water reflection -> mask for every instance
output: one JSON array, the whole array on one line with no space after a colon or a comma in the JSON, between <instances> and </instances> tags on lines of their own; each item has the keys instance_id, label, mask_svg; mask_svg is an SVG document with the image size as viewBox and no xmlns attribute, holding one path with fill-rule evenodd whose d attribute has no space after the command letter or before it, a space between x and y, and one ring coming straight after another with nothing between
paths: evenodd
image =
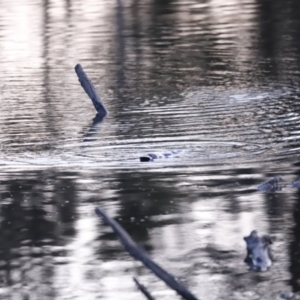
<instances>
[{"instance_id":1,"label":"water reflection","mask_svg":"<svg viewBox=\"0 0 300 300\"><path fill-rule=\"evenodd\" d=\"M83 135L83 141L91 141L93 140L92 137L98 132L102 122L105 116L102 116L97 113L93 119L88 131ZM93 139L95 140L97 139Z\"/></svg>"},{"instance_id":2,"label":"water reflection","mask_svg":"<svg viewBox=\"0 0 300 300\"><path fill-rule=\"evenodd\" d=\"M11 173L10 177L2 175L1 184L2 208L1 212L2 244L1 257L4 282L2 287L13 287L7 292L20 293L19 284L39 286L38 292L48 297L48 291L58 296L70 292L69 288L73 287L71 296L80 298L87 293L92 297L101 294L104 299L118 297L119 293L129 293L133 298L139 296L131 282L131 276L137 273L147 285L162 296L168 291L143 269L130 259L124 252L113 234L93 214L93 208L100 204L119 220L137 242L142 243L152 256L163 263L166 268L179 277L200 296L209 288L209 276L222 275L219 282L228 282L212 297L216 297L222 293L229 294L234 290L241 293L241 284L256 289L256 283L247 280L248 273L242 261L245 254L245 250L242 238L254 226L264 232L275 233L279 239L285 238L283 228L289 228L293 222L285 217L292 211L293 199L287 194L261 194L261 198L252 187L258 183L244 180L249 172L246 168L238 173L225 168L221 174L207 170L205 173L193 172L189 175L184 172L170 173L168 177L163 173L121 173L109 172L105 175L98 174L93 171L87 173L55 172L27 172L27 179L23 178L23 173ZM278 279L284 279L277 289L284 288L284 282L288 278L283 266L288 263L285 243L278 243L275 247L279 261L270 272L268 279L281 269ZM123 276L124 284L118 291L111 288ZM236 274L240 274L239 284L234 283ZM21 268L23 276L12 275L12 271L19 273ZM256 170L251 170L255 177L260 173ZM195 281L203 283L199 288Z\"/></svg>"},{"instance_id":3,"label":"water reflection","mask_svg":"<svg viewBox=\"0 0 300 300\"><path fill-rule=\"evenodd\" d=\"M1 198L2 202L1 211L1 283L1 294L12 294L21 299L28 299L30 294L41 295L46 299L54 297L56 293L53 286L53 279L55 275L55 264L64 263L64 258L67 258L66 237L74 235L74 220L76 213L74 207L76 199L73 182L68 179L61 178L57 180L53 177L55 173L43 172L27 172L27 179L17 174L12 174L5 179L1 177Z\"/></svg>"}]
</instances>

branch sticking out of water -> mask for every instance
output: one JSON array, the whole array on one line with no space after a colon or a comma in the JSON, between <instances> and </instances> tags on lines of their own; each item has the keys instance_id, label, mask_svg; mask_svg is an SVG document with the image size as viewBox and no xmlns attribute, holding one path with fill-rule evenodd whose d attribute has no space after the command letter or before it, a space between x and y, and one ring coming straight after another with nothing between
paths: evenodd
<instances>
[{"instance_id":1,"label":"branch sticking out of water","mask_svg":"<svg viewBox=\"0 0 300 300\"><path fill-rule=\"evenodd\" d=\"M170 274L152 260L145 251L141 248L133 241L129 235L121 226L118 222L111 218L100 208L96 208L95 211L98 216L102 218L107 225L110 225L119 238L120 241L124 247L126 251L128 251L130 255L134 257L135 259L139 260L147 267L158 277L165 282L168 286L174 290L186 300L198 300L188 289L179 282Z\"/></svg>"},{"instance_id":2,"label":"branch sticking out of water","mask_svg":"<svg viewBox=\"0 0 300 300\"><path fill-rule=\"evenodd\" d=\"M265 192L269 192L274 193L272 192L280 191L281 190L283 186L279 183L282 181L282 177L281 176L277 176L272 178L260 184L257 188L257 190L263 191Z\"/></svg>"},{"instance_id":3,"label":"branch sticking out of water","mask_svg":"<svg viewBox=\"0 0 300 300\"><path fill-rule=\"evenodd\" d=\"M143 293L148 300L155 300L152 296L148 291L145 286L140 283L137 279L138 278L133 277L133 279L135 282L140 291Z\"/></svg>"},{"instance_id":4,"label":"branch sticking out of water","mask_svg":"<svg viewBox=\"0 0 300 300\"><path fill-rule=\"evenodd\" d=\"M80 83L83 88L92 101L96 110L101 117L105 117L108 113L108 112L101 101L101 100L94 86L87 76L82 67L79 63L75 67L75 71L77 74Z\"/></svg>"}]
</instances>

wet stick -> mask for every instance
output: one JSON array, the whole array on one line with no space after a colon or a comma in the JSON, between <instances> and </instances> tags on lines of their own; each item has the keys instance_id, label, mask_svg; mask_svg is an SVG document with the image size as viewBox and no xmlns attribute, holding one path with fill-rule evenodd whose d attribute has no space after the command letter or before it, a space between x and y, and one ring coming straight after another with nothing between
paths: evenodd
<instances>
[{"instance_id":1,"label":"wet stick","mask_svg":"<svg viewBox=\"0 0 300 300\"><path fill-rule=\"evenodd\" d=\"M94 86L87 76L82 67L79 63L75 67L75 71L78 77L80 83L83 88L92 101L97 112L101 117L108 115L108 112L101 101L101 100Z\"/></svg>"},{"instance_id":2,"label":"wet stick","mask_svg":"<svg viewBox=\"0 0 300 300\"><path fill-rule=\"evenodd\" d=\"M100 208L96 208L95 211L98 216L102 218L107 225L110 225L119 238L120 241L124 247L126 251L128 251L130 255L134 257L135 259L139 260L147 267L158 277L165 282L168 286L174 290L186 300L198 300L188 289L179 282L170 274L152 260L151 259L146 252L135 243L128 234L121 226L118 222L111 218Z\"/></svg>"},{"instance_id":3,"label":"wet stick","mask_svg":"<svg viewBox=\"0 0 300 300\"><path fill-rule=\"evenodd\" d=\"M140 283L134 276L133 279L135 282L140 291L143 293L148 300L155 300L152 296L148 291L145 286Z\"/></svg>"}]
</instances>

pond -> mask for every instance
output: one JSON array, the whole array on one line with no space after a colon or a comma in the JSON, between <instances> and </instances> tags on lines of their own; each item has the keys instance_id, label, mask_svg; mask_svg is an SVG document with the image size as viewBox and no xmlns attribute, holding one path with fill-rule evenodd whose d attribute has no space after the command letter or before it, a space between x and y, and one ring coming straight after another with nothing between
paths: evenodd
<instances>
[{"instance_id":1,"label":"pond","mask_svg":"<svg viewBox=\"0 0 300 300\"><path fill-rule=\"evenodd\" d=\"M131 277L136 276L158 300L181 298L124 250L116 236L95 214L95 207L99 206L124 227L136 242L144 247L152 258L182 282L200 299L275 299L283 291L300 292L300 193L298 189L286 187L273 194L255 189L259 184L279 174L286 185L295 181L300 173L300 58L300 7L298 1L240 0L194 0L64 1L0 0L0 105L0 299L144 299ZM277 236L273 248L276 261L267 272L249 271L245 263L246 245L243 238L255 229L260 233ZM79 62L95 86L110 115L95 125L95 109L79 83L74 68ZM173 150L180 151L174 157L141 163L139 157L146 154Z\"/></svg>"}]
</instances>

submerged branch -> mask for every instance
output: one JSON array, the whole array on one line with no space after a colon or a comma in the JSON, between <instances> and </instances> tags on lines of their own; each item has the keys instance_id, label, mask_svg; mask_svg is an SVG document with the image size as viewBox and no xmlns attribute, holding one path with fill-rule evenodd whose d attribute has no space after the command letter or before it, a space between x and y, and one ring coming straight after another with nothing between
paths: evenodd
<instances>
[{"instance_id":1,"label":"submerged branch","mask_svg":"<svg viewBox=\"0 0 300 300\"><path fill-rule=\"evenodd\" d=\"M152 296L148 291L145 286L140 283L137 279L138 278L133 277L133 279L135 282L140 291L143 293L148 300L155 300Z\"/></svg>"},{"instance_id":2,"label":"submerged branch","mask_svg":"<svg viewBox=\"0 0 300 300\"><path fill-rule=\"evenodd\" d=\"M104 221L106 224L111 226L114 231L118 236L120 241L124 247L126 251L128 251L130 255L134 257L135 259L139 260L147 267L158 277L165 282L168 286L174 290L186 300L197 300L197 298L184 286L179 282L170 274L165 270L157 264L149 257L147 253L134 242L129 235L121 226L118 222L111 218L100 208L96 208L95 211L97 215L104 219Z\"/></svg>"}]
</instances>

